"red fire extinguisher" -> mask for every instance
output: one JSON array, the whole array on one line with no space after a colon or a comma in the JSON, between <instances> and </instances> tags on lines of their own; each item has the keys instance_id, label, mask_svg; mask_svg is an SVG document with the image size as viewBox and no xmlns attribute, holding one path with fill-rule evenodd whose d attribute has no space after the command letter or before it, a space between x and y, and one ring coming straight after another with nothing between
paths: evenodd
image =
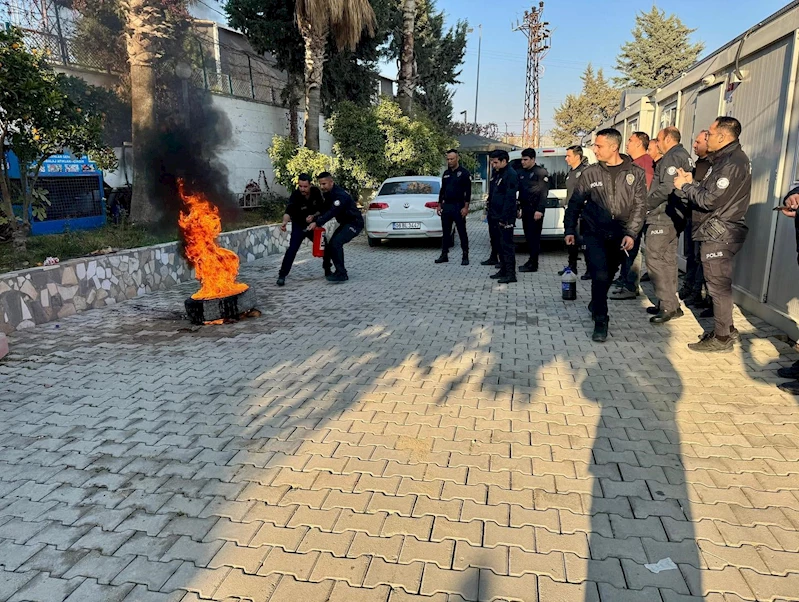
<instances>
[{"instance_id":1,"label":"red fire extinguisher","mask_svg":"<svg viewBox=\"0 0 799 602\"><path fill-rule=\"evenodd\" d=\"M317 227L314 229L313 242L313 246L312 253L314 257L324 257L325 248L326 244L325 228L321 227Z\"/></svg>"}]
</instances>

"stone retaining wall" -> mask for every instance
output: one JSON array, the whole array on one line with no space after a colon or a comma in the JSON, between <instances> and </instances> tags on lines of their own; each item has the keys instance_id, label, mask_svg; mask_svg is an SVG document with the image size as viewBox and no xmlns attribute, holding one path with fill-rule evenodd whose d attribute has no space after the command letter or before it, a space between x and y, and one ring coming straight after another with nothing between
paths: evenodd
<instances>
[{"instance_id":1,"label":"stone retaining wall","mask_svg":"<svg viewBox=\"0 0 799 602\"><path fill-rule=\"evenodd\" d=\"M194 272L180 255L177 242L121 251L107 255L69 260L54 266L38 267L0 275L0 332L8 333L65 317L86 309L103 307L155 291L162 290L194 278ZM280 232L279 226L271 225L224 233L220 237L220 245L236 252L243 263L282 252L288 244L288 234Z\"/></svg>"}]
</instances>

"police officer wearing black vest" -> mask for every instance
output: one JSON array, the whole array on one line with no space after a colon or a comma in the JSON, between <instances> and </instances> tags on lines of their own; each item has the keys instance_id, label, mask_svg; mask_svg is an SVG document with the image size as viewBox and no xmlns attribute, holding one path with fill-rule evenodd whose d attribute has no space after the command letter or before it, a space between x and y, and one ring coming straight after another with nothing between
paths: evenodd
<instances>
[{"instance_id":1,"label":"police officer wearing black vest","mask_svg":"<svg viewBox=\"0 0 799 602\"><path fill-rule=\"evenodd\" d=\"M629 156L620 154L622 137L619 131L611 128L600 130L596 135L594 150L598 162L585 168L568 203L565 219L566 245L575 245L578 220L582 220L585 253L592 270L592 298L590 306L595 323L592 341L605 342L608 335L608 310L607 295L614 277L620 266L625 253L632 249L644 223L647 188L645 171L633 162Z\"/></svg>"},{"instance_id":2,"label":"police officer wearing black vest","mask_svg":"<svg viewBox=\"0 0 799 602\"><path fill-rule=\"evenodd\" d=\"M701 335L699 342L687 345L692 351L707 353L732 352L739 334L733 323L732 280L735 256L741 249L749 232L744 219L750 204L751 186L751 162L740 146L741 124L736 118L724 116L717 118L709 128L708 137L708 148L711 153L711 167L702 182L694 182L692 173L679 169L674 184L692 204L693 240L701 242L701 258L708 291L713 300L714 318L714 330Z\"/></svg>"},{"instance_id":3,"label":"police officer wearing black vest","mask_svg":"<svg viewBox=\"0 0 799 602\"><path fill-rule=\"evenodd\" d=\"M441 256L434 263L448 263L448 250L453 244L452 238L453 222L457 228L462 248L462 265L469 265L469 245L466 224L471 196L471 174L459 164L459 152L453 148L446 152L447 169L442 176L442 182L439 194L439 206L437 212L441 216L443 235Z\"/></svg>"},{"instance_id":4,"label":"police officer wearing black vest","mask_svg":"<svg viewBox=\"0 0 799 602\"><path fill-rule=\"evenodd\" d=\"M325 246L325 259L331 261L336 271L332 274L327 276L327 280L332 283L341 283L348 280L348 274L344 264L344 257L343 246L357 236L364 229L364 221L360 210L350 195L342 188L335 184L333 177L329 172L321 172L317 178L320 187L326 200L329 204L329 209L308 226L308 230L313 231L317 226L321 226L335 218L339 225Z\"/></svg>"},{"instance_id":5,"label":"police officer wearing black vest","mask_svg":"<svg viewBox=\"0 0 799 602\"><path fill-rule=\"evenodd\" d=\"M278 276L277 286L285 286L285 280L291 269L297 253L304 239L313 240L313 232L306 230L308 224L321 214L324 208L324 200L320 189L311 184L311 177L307 174L303 173L298 176L298 188L291 194L282 220L281 231L286 232L289 220L292 224L289 246L285 253ZM323 265L326 275L330 274L330 263L327 257Z\"/></svg>"},{"instance_id":6,"label":"police officer wearing black vest","mask_svg":"<svg viewBox=\"0 0 799 602\"><path fill-rule=\"evenodd\" d=\"M536 164L536 151L532 148L525 148L521 154L521 169L517 171L519 186L518 200L524 232L530 256L527 262L519 267L519 272L537 272L539 267L539 258L541 242L541 236L549 189L549 174L544 167Z\"/></svg>"},{"instance_id":7,"label":"police officer wearing black vest","mask_svg":"<svg viewBox=\"0 0 799 602\"><path fill-rule=\"evenodd\" d=\"M490 161L493 172L488 200L488 216L489 224L495 224L499 245L499 271L490 277L504 284L517 282L515 264L515 248L513 240L513 232L517 215L518 176L516 172L509 164L509 156L506 150L496 150L489 153Z\"/></svg>"}]
</instances>

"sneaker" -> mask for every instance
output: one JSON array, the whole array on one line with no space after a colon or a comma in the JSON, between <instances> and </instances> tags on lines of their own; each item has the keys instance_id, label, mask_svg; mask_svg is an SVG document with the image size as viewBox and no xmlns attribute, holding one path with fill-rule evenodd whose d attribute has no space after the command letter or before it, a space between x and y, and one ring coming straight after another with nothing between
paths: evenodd
<instances>
[{"instance_id":1,"label":"sneaker","mask_svg":"<svg viewBox=\"0 0 799 602\"><path fill-rule=\"evenodd\" d=\"M799 396L799 380L791 381L779 384L778 388L783 391L790 394Z\"/></svg>"},{"instance_id":2,"label":"sneaker","mask_svg":"<svg viewBox=\"0 0 799 602\"><path fill-rule=\"evenodd\" d=\"M660 324L665 323L673 319L683 317L684 313L682 309L678 308L677 310L670 312L662 311L650 318L650 323L656 324Z\"/></svg>"},{"instance_id":3,"label":"sneaker","mask_svg":"<svg viewBox=\"0 0 799 602\"><path fill-rule=\"evenodd\" d=\"M326 278L328 282L336 284L344 282L348 280L348 275L336 273L331 275Z\"/></svg>"},{"instance_id":4,"label":"sneaker","mask_svg":"<svg viewBox=\"0 0 799 602\"><path fill-rule=\"evenodd\" d=\"M584 281L590 280L592 279L590 274L589 273L585 273L584 275L579 278Z\"/></svg>"},{"instance_id":5,"label":"sneaker","mask_svg":"<svg viewBox=\"0 0 799 602\"><path fill-rule=\"evenodd\" d=\"M518 269L519 272L528 273L533 272L537 272L539 268L537 267L539 266L525 264L525 265L520 266Z\"/></svg>"},{"instance_id":6,"label":"sneaker","mask_svg":"<svg viewBox=\"0 0 799 602\"><path fill-rule=\"evenodd\" d=\"M480 263L482 264L480 265L487 266L494 266L499 265L499 263L498 259L490 258Z\"/></svg>"},{"instance_id":7,"label":"sneaker","mask_svg":"<svg viewBox=\"0 0 799 602\"><path fill-rule=\"evenodd\" d=\"M448 256L442 254L440 257L435 260L435 263L438 264L444 263L448 262Z\"/></svg>"},{"instance_id":8,"label":"sneaker","mask_svg":"<svg viewBox=\"0 0 799 602\"><path fill-rule=\"evenodd\" d=\"M489 277L492 279L500 279L505 277L505 276L504 272L500 271L499 271Z\"/></svg>"},{"instance_id":9,"label":"sneaker","mask_svg":"<svg viewBox=\"0 0 799 602\"><path fill-rule=\"evenodd\" d=\"M688 348L695 352L708 353L731 353L734 349L734 341L731 335L725 342L718 339L713 332L706 332L701 337L699 342L688 344Z\"/></svg>"},{"instance_id":10,"label":"sneaker","mask_svg":"<svg viewBox=\"0 0 799 602\"><path fill-rule=\"evenodd\" d=\"M791 379L799 379L799 362L797 362L792 365L793 366L780 368L777 372L778 376L782 378Z\"/></svg>"},{"instance_id":11,"label":"sneaker","mask_svg":"<svg viewBox=\"0 0 799 602\"><path fill-rule=\"evenodd\" d=\"M277 280L276 284L281 287L285 285L285 278L283 277L279 277Z\"/></svg>"},{"instance_id":12,"label":"sneaker","mask_svg":"<svg viewBox=\"0 0 799 602\"><path fill-rule=\"evenodd\" d=\"M469 258L464 256L462 259L461 264L463 266L467 266L470 264L469 259Z\"/></svg>"},{"instance_id":13,"label":"sneaker","mask_svg":"<svg viewBox=\"0 0 799 602\"><path fill-rule=\"evenodd\" d=\"M504 276L498 279L497 282L501 284L516 283L517 279L515 274L511 275Z\"/></svg>"},{"instance_id":14,"label":"sneaker","mask_svg":"<svg viewBox=\"0 0 799 602\"><path fill-rule=\"evenodd\" d=\"M636 298L637 296L636 292L628 290L625 286L614 291L609 295L609 299L614 300L631 300Z\"/></svg>"},{"instance_id":15,"label":"sneaker","mask_svg":"<svg viewBox=\"0 0 799 602\"><path fill-rule=\"evenodd\" d=\"M735 342L740 342L740 333L737 329L733 327L731 330L730 335L731 339Z\"/></svg>"},{"instance_id":16,"label":"sneaker","mask_svg":"<svg viewBox=\"0 0 799 602\"><path fill-rule=\"evenodd\" d=\"M607 317L596 319L594 329L592 336L592 341L597 342L606 342L608 335L608 323L609 321Z\"/></svg>"}]
</instances>

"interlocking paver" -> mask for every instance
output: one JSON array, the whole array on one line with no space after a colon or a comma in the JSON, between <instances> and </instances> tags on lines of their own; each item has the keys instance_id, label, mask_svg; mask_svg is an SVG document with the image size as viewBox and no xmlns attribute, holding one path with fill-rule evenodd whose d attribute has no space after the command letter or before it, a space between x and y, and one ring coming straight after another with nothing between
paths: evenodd
<instances>
[{"instance_id":1,"label":"interlocking paver","mask_svg":"<svg viewBox=\"0 0 799 602\"><path fill-rule=\"evenodd\" d=\"M361 237L346 248L352 280L340 288L322 282L318 262L303 251L284 289L272 285L279 255L242 268L242 278L261 295L264 316L230 325L189 329L179 313L193 283L12 335L12 360L0 365L0 600L50 598L123 600L127 602L196 602L203 599L404 602L473 602L481 600L574 601L738 602L757 598L792 600L799 548L799 403L774 389L773 371L797 358L772 327L735 312L744 340L734 355L699 358L684 348L702 329L690 314L662 329L647 324L643 299L612 306L611 337L605 346L592 345L583 283L577 303L561 302L556 272L565 257L546 251L537 274L521 274L517 285L495 285L482 266L435 265L433 246L394 244L369 249ZM485 224L470 219L474 257L488 251ZM680 569L654 575L642 565L670 556ZM444 308L429 303L444 294L450 302Z\"/></svg>"}]
</instances>

